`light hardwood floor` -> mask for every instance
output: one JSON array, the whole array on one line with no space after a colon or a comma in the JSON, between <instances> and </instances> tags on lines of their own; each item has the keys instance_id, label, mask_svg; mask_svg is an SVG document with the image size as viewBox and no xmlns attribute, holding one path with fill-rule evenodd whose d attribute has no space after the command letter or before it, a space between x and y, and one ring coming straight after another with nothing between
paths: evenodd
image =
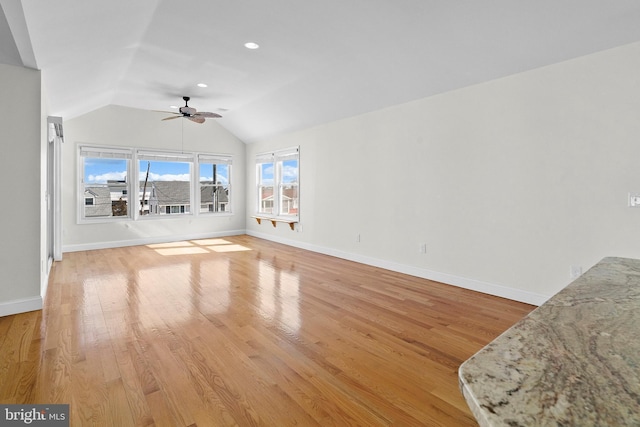
<instances>
[{"instance_id":1,"label":"light hardwood floor","mask_svg":"<svg viewBox=\"0 0 640 427\"><path fill-rule=\"evenodd\" d=\"M71 253L53 268L44 310L0 318L0 403L69 403L72 426L286 426L290 425L313 426L459 426L476 425L458 388L457 369L461 363L535 307L531 306L245 236Z\"/></svg>"}]
</instances>

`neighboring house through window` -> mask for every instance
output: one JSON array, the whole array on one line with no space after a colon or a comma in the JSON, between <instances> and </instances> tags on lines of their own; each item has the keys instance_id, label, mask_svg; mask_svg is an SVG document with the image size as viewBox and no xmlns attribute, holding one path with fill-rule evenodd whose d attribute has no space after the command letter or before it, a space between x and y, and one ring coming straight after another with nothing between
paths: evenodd
<instances>
[{"instance_id":1,"label":"neighboring house through window","mask_svg":"<svg viewBox=\"0 0 640 427\"><path fill-rule=\"evenodd\" d=\"M193 154L141 151L137 153L138 167L140 174L140 189L138 203L141 215L157 215L190 213L192 203L192 170L194 158ZM148 197L148 208L145 208L145 201Z\"/></svg>"},{"instance_id":2,"label":"neighboring house through window","mask_svg":"<svg viewBox=\"0 0 640 427\"><path fill-rule=\"evenodd\" d=\"M299 147L256 155L256 179L257 191L256 210L258 215L281 217L299 217Z\"/></svg>"},{"instance_id":3,"label":"neighboring house through window","mask_svg":"<svg viewBox=\"0 0 640 427\"><path fill-rule=\"evenodd\" d=\"M223 213L231 213L231 173L232 157L228 155L185 153L87 146L79 146L79 174L82 178L79 187L79 215L80 221L112 220L125 218L132 219L143 217L161 217L167 215L177 215ZM133 193L132 200L128 198ZM199 209L192 208L199 205Z\"/></svg>"},{"instance_id":4,"label":"neighboring house through window","mask_svg":"<svg viewBox=\"0 0 640 427\"><path fill-rule=\"evenodd\" d=\"M88 219L92 220L110 218L110 219L129 218L126 195L122 195L122 191L126 190L130 169L132 154L132 149L105 148L85 146L80 146L79 160L81 182L80 183L80 191L82 203L79 208L79 215L81 219Z\"/></svg>"},{"instance_id":5,"label":"neighboring house through window","mask_svg":"<svg viewBox=\"0 0 640 427\"><path fill-rule=\"evenodd\" d=\"M231 172L232 160L230 156L218 156L202 154L198 156L199 164L199 183L200 213L217 212L230 212Z\"/></svg>"}]
</instances>

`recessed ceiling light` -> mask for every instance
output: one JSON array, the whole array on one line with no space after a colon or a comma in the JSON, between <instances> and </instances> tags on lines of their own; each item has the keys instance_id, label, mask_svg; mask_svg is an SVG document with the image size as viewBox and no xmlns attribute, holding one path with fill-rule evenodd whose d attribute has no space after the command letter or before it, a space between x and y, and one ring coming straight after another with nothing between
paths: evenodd
<instances>
[{"instance_id":1,"label":"recessed ceiling light","mask_svg":"<svg viewBox=\"0 0 640 427\"><path fill-rule=\"evenodd\" d=\"M170 108L175 109L179 108L177 107L179 106L171 105Z\"/></svg>"},{"instance_id":2,"label":"recessed ceiling light","mask_svg":"<svg viewBox=\"0 0 640 427\"><path fill-rule=\"evenodd\" d=\"M248 42L244 44L245 47L249 49L254 50L259 48L259 45L257 43L253 42Z\"/></svg>"},{"instance_id":3,"label":"recessed ceiling light","mask_svg":"<svg viewBox=\"0 0 640 427\"><path fill-rule=\"evenodd\" d=\"M201 88L206 88L208 85L204 83L198 83L197 86Z\"/></svg>"}]
</instances>

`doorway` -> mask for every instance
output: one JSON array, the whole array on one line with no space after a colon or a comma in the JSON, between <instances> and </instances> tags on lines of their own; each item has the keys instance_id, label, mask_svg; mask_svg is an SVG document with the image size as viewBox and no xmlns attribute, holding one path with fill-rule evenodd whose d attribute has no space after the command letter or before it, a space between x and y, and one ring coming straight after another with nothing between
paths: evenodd
<instances>
[{"instance_id":1,"label":"doorway","mask_svg":"<svg viewBox=\"0 0 640 427\"><path fill-rule=\"evenodd\" d=\"M47 164L47 188L46 192L47 222L47 241L46 243L48 264L47 271L51 268L53 261L58 261L62 260L62 251L61 232L62 228L61 205L61 145L64 141L62 122L62 117L49 116L47 119L48 133Z\"/></svg>"}]
</instances>

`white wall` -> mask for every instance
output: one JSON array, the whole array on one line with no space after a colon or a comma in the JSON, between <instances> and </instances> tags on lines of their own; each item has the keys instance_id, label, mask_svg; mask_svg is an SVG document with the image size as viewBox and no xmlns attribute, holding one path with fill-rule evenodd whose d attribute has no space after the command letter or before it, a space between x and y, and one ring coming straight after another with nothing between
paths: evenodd
<instances>
[{"instance_id":1,"label":"white wall","mask_svg":"<svg viewBox=\"0 0 640 427\"><path fill-rule=\"evenodd\" d=\"M2 240L0 247L0 316L42 308L41 281L45 266L41 264L40 234L41 230L41 170L40 157L42 145L41 132L41 75L39 71L0 64L0 91L2 95L0 105L0 121L2 154L0 158L0 179L4 203L0 233Z\"/></svg>"},{"instance_id":2,"label":"white wall","mask_svg":"<svg viewBox=\"0 0 640 427\"><path fill-rule=\"evenodd\" d=\"M64 122L65 140L63 147L62 209L63 213L63 252L110 247L211 236L217 236L243 233L245 226L244 184L245 176L245 145L213 120L200 124L182 120L160 121L167 114L158 113L118 106L109 106ZM232 184L233 216L186 216L93 224L77 224L77 156L78 144L87 144L160 149L233 155Z\"/></svg>"},{"instance_id":3,"label":"white wall","mask_svg":"<svg viewBox=\"0 0 640 427\"><path fill-rule=\"evenodd\" d=\"M46 90L43 83L41 83L40 100L40 202L40 263L41 267L40 284L40 294L43 300L45 298L48 286L48 282L51 265L49 264L48 241L48 203L54 203L47 200L48 186L48 125L47 120L49 108L48 100L46 97Z\"/></svg>"},{"instance_id":4,"label":"white wall","mask_svg":"<svg viewBox=\"0 0 640 427\"><path fill-rule=\"evenodd\" d=\"M628 192L640 193L640 42L589 56L252 144L247 147L248 184L255 182L253 156L259 152L296 145L301 145L301 231L293 232L283 225L277 228L248 219L247 233L519 300L539 304L569 283L570 266L580 266L585 270L607 255L640 258L640 210L627 207ZM247 214L254 212L255 188L247 186ZM426 243L426 254L419 253L420 244Z\"/></svg>"}]
</instances>

